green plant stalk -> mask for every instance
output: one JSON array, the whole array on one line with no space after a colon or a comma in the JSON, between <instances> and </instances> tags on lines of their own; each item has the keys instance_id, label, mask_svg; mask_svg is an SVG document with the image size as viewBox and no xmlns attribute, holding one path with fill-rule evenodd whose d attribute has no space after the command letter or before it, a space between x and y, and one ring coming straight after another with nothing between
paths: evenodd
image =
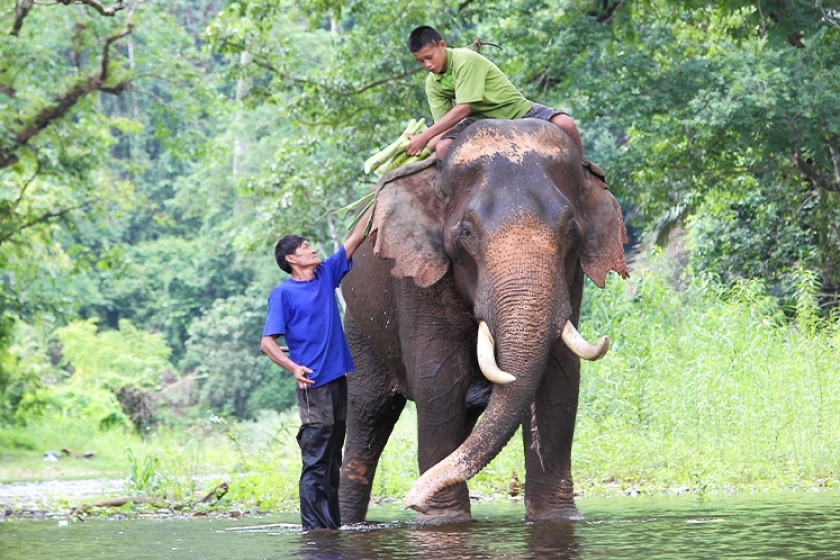
<instances>
[{"instance_id":1,"label":"green plant stalk","mask_svg":"<svg viewBox=\"0 0 840 560\"><path fill-rule=\"evenodd\" d=\"M398 139L382 150L378 152L366 160L364 167L366 173L375 172L378 168L385 167L383 164L396 157L401 153L405 154L405 149L409 142L408 136L417 134L426 129L425 119L416 120L411 119L405 129L400 135Z\"/></svg>"},{"instance_id":2,"label":"green plant stalk","mask_svg":"<svg viewBox=\"0 0 840 560\"><path fill-rule=\"evenodd\" d=\"M407 144L407 139L405 135L416 126L416 120L411 118L405 130L401 133L399 137L385 148L376 153L366 160L364 166L365 173L370 173L380 165L384 161L391 157L399 151L399 149Z\"/></svg>"},{"instance_id":3,"label":"green plant stalk","mask_svg":"<svg viewBox=\"0 0 840 560\"><path fill-rule=\"evenodd\" d=\"M373 199L376 193L375 191L371 191L359 199L352 202L347 205L335 210L330 213L337 214L342 213L353 210L359 205L363 203L367 202Z\"/></svg>"},{"instance_id":4,"label":"green plant stalk","mask_svg":"<svg viewBox=\"0 0 840 560\"><path fill-rule=\"evenodd\" d=\"M376 194L372 192L365 196L362 200L369 199L367 203L363 209L355 216L348 227L348 231L353 229L365 213L375 202L375 197L372 195ZM366 226L365 235L369 233L372 215L371 215Z\"/></svg>"}]
</instances>

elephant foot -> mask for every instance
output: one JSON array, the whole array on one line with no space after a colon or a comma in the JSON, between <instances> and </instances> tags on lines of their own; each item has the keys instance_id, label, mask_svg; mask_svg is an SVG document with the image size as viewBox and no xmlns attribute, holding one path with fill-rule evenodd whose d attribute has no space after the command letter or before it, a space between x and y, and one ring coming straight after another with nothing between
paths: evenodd
<instances>
[{"instance_id":1,"label":"elephant foot","mask_svg":"<svg viewBox=\"0 0 840 560\"><path fill-rule=\"evenodd\" d=\"M416 522L420 524L439 524L462 523L471 521L471 509L468 489L466 483L460 483L444 489L429 497L417 498L424 495L423 491L418 491L416 483L405 499L404 506L417 511ZM426 490L421 484L420 488Z\"/></svg>"},{"instance_id":2,"label":"elephant foot","mask_svg":"<svg viewBox=\"0 0 840 560\"><path fill-rule=\"evenodd\" d=\"M526 508L526 520L530 522L545 521L562 522L583 520L584 516L579 511L573 503L547 508L534 508L530 507Z\"/></svg>"},{"instance_id":3,"label":"elephant foot","mask_svg":"<svg viewBox=\"0 0 840 560\"><path fill-rule=\"evenodd\" d=\"M470 509L466 510L455 508L430 508L424 513L418 513L415 519L415 523L419 525L443 525L468 523L472 521Z\"/></svg>"}]
</instances>

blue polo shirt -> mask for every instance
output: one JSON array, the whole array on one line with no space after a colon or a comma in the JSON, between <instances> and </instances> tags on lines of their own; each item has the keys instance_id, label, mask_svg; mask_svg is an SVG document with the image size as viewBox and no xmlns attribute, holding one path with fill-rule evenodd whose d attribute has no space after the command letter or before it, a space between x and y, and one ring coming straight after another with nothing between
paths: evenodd
<instances>
[{"instance_id":1,"label":"blue polo shirt","mask_svg":"<svg viewBox=\"0 0 840 560\"><path fill-rule=\"evenodd\" d=\"M347 259L343 245L338 251L320 264L315 270L315 277L308 281L299 281L289 278L274 288L269 296L267 316L262 336L283 336L289 349L289 358L295 363L308 367L314 371L308 375L314 382L311 388L321 387L355 369L341 323L335 292L344 276L352 267L352 262Z\"/></svg>"}]
</instances>

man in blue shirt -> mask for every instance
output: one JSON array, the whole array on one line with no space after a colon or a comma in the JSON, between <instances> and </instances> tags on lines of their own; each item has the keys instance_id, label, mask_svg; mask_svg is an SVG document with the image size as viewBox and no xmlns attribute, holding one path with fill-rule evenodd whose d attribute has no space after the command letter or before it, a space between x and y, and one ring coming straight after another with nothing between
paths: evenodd
<instances>
[{"instance_id":1,"label":"man in blue shirt","mask_svg":"<svg viewBox=\"0 0 840 560\"><path fill-rule=\"evenodd\" d=\"M301 424L297 438L301 450L303 466L299 484L299 493L302 525L305 530L322 528L335 529L341 525L338 501L338 490L342 452L346 429L347 394L346 373L352 371L354 367L342 326L335 294L342 278L352 267L351 257L364 238L364 231L371 211L362 217L339 250L323 262L305 239L296 235L286 235L275 246L275 257L280 268L292 276L273 289L269 297L267 316L260 348L270 359L293 375L297 383L296 395ZM288 356L283 352L275 340L282 334L288 347Z\"/></svg>"}]
</instances>

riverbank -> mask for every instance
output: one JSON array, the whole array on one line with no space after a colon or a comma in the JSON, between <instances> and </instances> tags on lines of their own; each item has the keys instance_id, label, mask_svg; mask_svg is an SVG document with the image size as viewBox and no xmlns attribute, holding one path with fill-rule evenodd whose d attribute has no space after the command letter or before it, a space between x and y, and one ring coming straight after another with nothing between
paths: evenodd
<instances>
[{"instance_id":1,"label":"riverbank","mask_svg":"<svg viewBox=\"0 0 840 560\"><path fill-rule=\"evenodd\" d=\"M0 483L0 520L19 519L61 519L75 516L92 515L110 517L190 517L197 514L204 516L213 515L238 518L244 515L242 511L227 504L223 507L214 508L212 503L215 499L202 502L202 497L179 502L140 496L131 496L131 482L126 479L97 478L93 479L34 481ZM204 476L192 481L192 486L209 488L208 492L215 492L220 486L212 482L211 477ZM204 497L211 496L205 492Z\"/></svg>"},{"instance_id":2,"label":"riverbank","mask_svg":"<svg viewBox=\"0 0 840 560\"><path fill-rule=\"evenodd\" d=\"M295 507L265 509L255 506L253 502L236 502L229 500L214 500L210 503L201 503L199 497L179 503L134 496L130 496L131 483L128 479L97 478L93 479L34 481L0 483L0 521L19 520L62 520L89 517L118 520L131 519L188 519L194 517L238 518L295 513ZM713 491L685 486L657 489L623 486L615 482L599 485L597 489L590 485L591 493L578 493L577 501L622 498L653 499L671 496L692 496L700 502L710 502L735 496L746 496L759 494L806 495L825 492L840 495L840 483L836 480L818 480L812 485L804 485L783 489L755 488L735 488ZM485 495L471 492L472 504L522 504L522 494L500 493ZM191 486L212 492L220 487L213 477L203 476L191 481ZM371 507L399 507L400 499L391 497L376 497L371 500ZM239 485L235 480L232 485L235 489ZM222 483L226 492L228 488L227 483ZM131 499L138 498L139 504Z\"/></svg>"}]
</instances>

